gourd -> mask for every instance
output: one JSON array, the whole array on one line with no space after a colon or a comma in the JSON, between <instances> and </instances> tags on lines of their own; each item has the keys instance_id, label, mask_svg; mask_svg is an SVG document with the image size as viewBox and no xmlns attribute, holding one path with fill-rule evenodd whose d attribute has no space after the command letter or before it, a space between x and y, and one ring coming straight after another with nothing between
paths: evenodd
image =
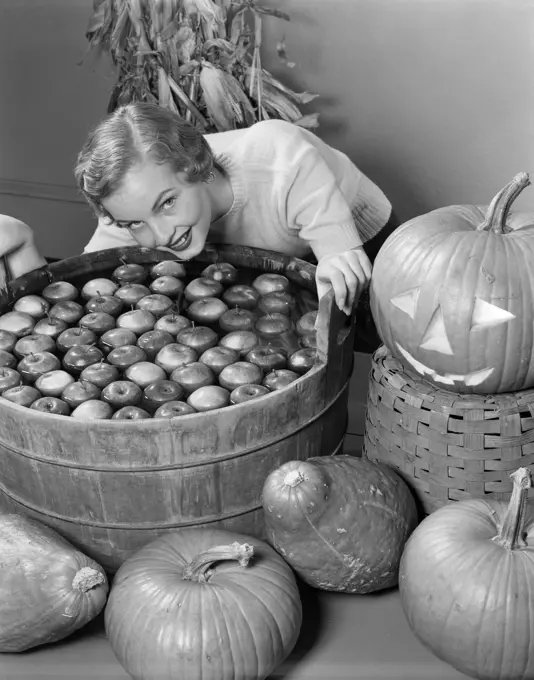
<instances>
[{"instance_id":1,"label":"gourd","mask_svg":"<svg viewBox=\"0 0 534 680\"><path fill-rule=\"evenodd\" d=\"M104 570L94 561L77 550L52 529L36 521L17 514L0 514L0 652L21 652L40 645L57 641L66 637L92 620L102 609L106 600L108 585Z\"/></svg>"},{"instance_id":2,"label":"gourd","mask_svg":"<svg viewBox=\"0 0 534 680\"><path fill-rule=\"evenodd\" d=\"M532 632L534 628L533 588L534 578L534 509L526 500L532 483L531 474L525 467L512 473L513 489L509 504L495 500L473 499L451 503L439 509L422 521L408 541L400 565L399 587L402 606L410 627L419 640L439 658L463 673L482 680L529 680L534 677L534 649L532 645Z\"/></svg>"},{"instance_id":3,"label":"gourd","mask_svg":"<svg viewBox=\"0 0 534 680\"><path fill-rule=\"evenodd\" d=\"M447 206L410 220L396 230L385 242L375 260L370 288L371 309L378 332L383 342L398 360L411 370L438 386L455 392L483 394L516 391L534 386L534 327L532 315L534 296L534 214L511 212L513 202L530 183L527 173L520 173L496 195L488 208L470 205Z\"/></svg>"},{"instance_id":4,"label":"gourd","mask_svg":"<svg viewBox=\"0 0 534 680\"><path fill-rule=\"evenodd\" d=\"M415 502L407 485L391 468L373 463L365 459L347 455L338 455L329 457L316 457L303 461L289 461L269 474L263 486L263 506L268 540L305 582L319 589L362 594L395 586L397 582L399 561L406 540L417 524L417 512Z\"/></svg>"},{"instance_id":5,"label":"gourd","mask_svg":"<svg viewBox=\"0 0 534 680\"><path fill-rule=\"evenodd\" d=\"M135 680L263 680L286 658L296 643L302 620L302 608L295 577L283 559L265 542L244 535L222 530L190 528L165 534L143 547L118 569L105 613L105 625L110 644L119 662Z\"/></svg>"}]
</instances>

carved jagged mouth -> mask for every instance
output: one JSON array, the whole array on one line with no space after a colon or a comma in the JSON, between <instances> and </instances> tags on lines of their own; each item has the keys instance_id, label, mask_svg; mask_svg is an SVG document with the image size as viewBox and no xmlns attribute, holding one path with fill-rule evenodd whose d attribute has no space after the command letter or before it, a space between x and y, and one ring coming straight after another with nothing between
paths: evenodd
<instances>
[{"instance_id":1,"label":"carved jagged mouth","mask_svg":"<svg viewBox=\"0 0 534 680\"><path fill-rule=\"evenodd\" d=\"M417 360L398 343L395 343L397 348L402 355L411 366L415 370L423 376L430 376L434 382L441 383L445 385L453 385L456 383L461 382L467 386L477 386L484 382L493 372L495 368L489 368L465 374L458 374L446 373L442 375L437 373L434 369L429 368Z\"/></svg>"}]
</instances>

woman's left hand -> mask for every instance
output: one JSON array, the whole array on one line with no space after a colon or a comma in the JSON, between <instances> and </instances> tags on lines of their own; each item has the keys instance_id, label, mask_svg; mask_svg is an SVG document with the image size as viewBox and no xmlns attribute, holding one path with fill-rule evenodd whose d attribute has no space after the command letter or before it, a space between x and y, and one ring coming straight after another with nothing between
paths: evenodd
<instances>
[{"instance_id":1,"label":"woman's left hand","mask_svg":"<svg viewBox=\"0 0 534 680\"><path fill-rule=\"evenodd\" d=\"M334 291L336 303L340 310L349 315L351 314L355 303L358 299L362 291L368 284L371 277L372 265L363 248L359 247L339 253L324 256L317 265L316 276L317 291L319 299L332 287Z\"/></svg>"}]
</instances>

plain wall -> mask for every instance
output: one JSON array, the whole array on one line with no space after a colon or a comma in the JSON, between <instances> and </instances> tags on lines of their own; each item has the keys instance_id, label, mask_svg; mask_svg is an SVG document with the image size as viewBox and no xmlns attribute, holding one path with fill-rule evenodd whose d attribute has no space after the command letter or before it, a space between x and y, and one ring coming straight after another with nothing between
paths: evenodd
<instances>
[{"instance_id":1,"label":"plain wall","mask_svg":"<svg viewBox=\"0 0 534 680\"><path fill-rule=\"evenodd\" d=\"M322 95L310 108L321 111L320 136L347 153L388 194L402 220L450 203L486 203L518 171L534 172L534 88L531 83L534 60L534 0L262 0L264 4L290 13L290 23L270 18L264 22L264 65L300 90L308 90ZM42 251L49 256L63 257L78 254L89 237L95 220L79 198L71 175L75 156L89 128L104 115L114 78L109 62L88 54L84 32L92 12L92 0L0 0L0 211L24 219L35 229ZM293 70L282 67L276 54L275 43L285 36L289 58L297 63ZM516 201L519 208L534 210L534 188L530 188Z\"/></svg>"}]
</instances>

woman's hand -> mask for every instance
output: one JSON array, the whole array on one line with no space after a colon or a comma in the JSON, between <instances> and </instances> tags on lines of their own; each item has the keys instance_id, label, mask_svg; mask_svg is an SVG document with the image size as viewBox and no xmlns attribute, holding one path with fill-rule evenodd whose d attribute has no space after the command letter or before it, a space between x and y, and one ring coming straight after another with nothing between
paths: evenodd
<instances>
[{"instance_id":1,"label":"woman's hand","mask_svg":"<svg viewBox=\"0 0 534 680\"><path fill-rule=\"evenodd\" d=\"M334 291L336 303L340 310L349 315L351 314L355 303L358 299L362 291L368 284L371 277L372 265L363 248L358 247L344 252L324 256L317 265L316 276L317 291L319 299L332 287Z\"/></svg>"},{"instance_id":2,"label":"woman's hand","mask_svg":"<svg viewBox=\"0 0 534 680\"><path fill-rule=\"evenodd\" d=\"M9 216L4 215L0 215L0 257L6 257L9 267L11 276L15 278L35 269L46 265L46 261L37 250L34 241L34 234L30 227L21 221Z\"/></svg>"}]
</instances>

